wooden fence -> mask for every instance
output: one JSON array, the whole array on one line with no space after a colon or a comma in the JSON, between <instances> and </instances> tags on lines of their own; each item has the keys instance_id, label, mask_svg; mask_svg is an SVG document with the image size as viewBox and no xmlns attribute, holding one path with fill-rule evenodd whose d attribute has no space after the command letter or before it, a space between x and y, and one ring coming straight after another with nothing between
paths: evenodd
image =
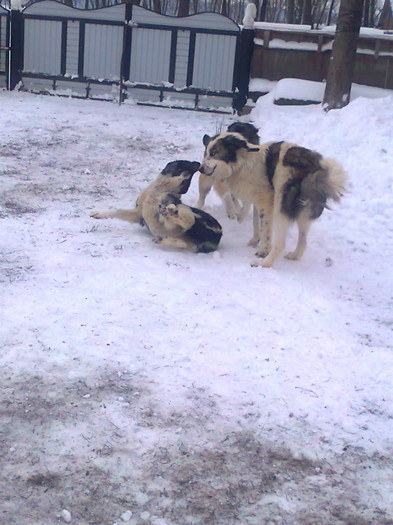
<instances>
[{"instance_id":1,"label":"wooden fence","mask_svg":"<svg viewBox=\"0 0 393 525\"><path fill-rule=\"evenodd\" d=\"M273 81L285 78L294 78L318 81L326 80L334 37L334 32L326 30L311 30L305 27L271 24L257 23L255 31L255 43L251 74L251 78L262 78ZM359 39L353 81L359 84L388 89L393 89L393 33L367 29L369 30L362 30Z\"/></svg>"}]
</instances>

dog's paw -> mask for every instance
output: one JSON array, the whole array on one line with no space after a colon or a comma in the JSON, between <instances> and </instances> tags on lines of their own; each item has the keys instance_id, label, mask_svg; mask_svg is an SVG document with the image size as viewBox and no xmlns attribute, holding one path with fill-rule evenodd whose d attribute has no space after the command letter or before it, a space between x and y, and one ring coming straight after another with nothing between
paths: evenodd
<instances>
[{"instance_id":1,"label":"dog's paw","mask_svg":"<svg viewBox=\"0 0 393 525\"><path fill-rule=\"evenodd\" d=\"M154 238L153 236L153 242L157 244L161 244L163 240L163 237L159 236L155 236Z\"/></svg>"},{"instance_id":2,"label":"dog's paw","mask_svg":"<svg viewBox=\"0 0 393 525\"><path fill-rule=\"evenodd\" d=\"M90 213L90 217L96 219L106 219L107 217L105 213L106 212L102 212L94 211Z\"/></svg>"},{"instance_id":3,"label":"dog's paw","mask_svg":"<svg viewBox=\"0 0 393 525\"><path fill-rule=\"evenodd\" d=\"M267 257L263 258L254 259L251 263L252 268L253 267L257 267L270 268L272 265L272 261Z\"/></svg>"},{"instance_id":4,"label":"dog's paw","mask_svg":"<svg viewBox=\"0 0 393 525\"><path fill-rule=\"evenodd\" d=\"M289 260L299 260L300 258L296 251L286 253L284 257Z\"/></svg>"},{"instance_id":5,"label":"dog's paw","mask_svg":"<svg viewBox=\"0 0 393 525\"><path fill-rule=\"evenodd\" d=\"M256 247L258 244L258 238L252 237L248 243L247 242L247 246L249 246Z\"/></svg>"},{"instance_id":6,"label":"dog's paw","mask_svg":"<svg viewBox=\"0 0 393 525\"><path fill-rule=\"evenodd\" d=\"M269 251L265 250L259 250L254 254L258 257L261 258L265 258L269 255Z\"/></svg>"},{"instance_id":7,"label":"dog's paw","mask_svg":"<svg viewBox=\"0 0 393 525\"><path fill-rule=\"evenodd\" d=\"M227 211L226 216L227 214L227 217L231 220L238 220L238 214L233 210L229 210L231 211Z\"/></svg>"}]
</instances>

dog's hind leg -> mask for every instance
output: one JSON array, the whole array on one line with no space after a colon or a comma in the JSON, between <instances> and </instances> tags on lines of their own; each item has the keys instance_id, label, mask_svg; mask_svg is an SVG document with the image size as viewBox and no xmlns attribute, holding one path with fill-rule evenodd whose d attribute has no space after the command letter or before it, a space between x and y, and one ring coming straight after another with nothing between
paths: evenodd
<instances>
[{"instance_id":1,"label":"dog's hind leg","mask_svg":"<svg viewBox=\"0 0 393 525\"><path fill-rule=\"evenodd\" d=\"M292 260L300 260L306 248L307 244L307 237L312 221L312 220L304 216L300 216L297 221L298 227L298 238L297 245L294 251L290 252L285 255L286 258Z\"/></svg>"},{"instance_id":2,"label":"dog's hind leg","mask_svg":"<svg viewBox=\"0 0 393 525\"><path fill-rule=\"evenodd\" d=\"M152 240L157 244L164 245L173 247L178 248L184 249L188 248L188 243L184 240L179 238L169 237L161 237L157 236Z\"/></svg>"},{"instance_id":3,"label":"dog's hind leg","mask_svg":"<svg viewBox=\"0 0 393 525\"><path fill-rule=\"evenodd\" d=\"M196 207L202 209L205 203L206 197L210 191L214 183L214 179L205 175L201 173L199 179L198 183L199 191L199 197L197 202Z\"/></svg>"},{"instance_id":4,"label":"dog's hind leg","mask_svg":"<svg viewBox=\"0 0 393 525\"><path fill-rule=\"evenodd\" d=\"M271 249L272 223L273 208L273 204L269 198L265 200L262 206L257 207L258 220L259 224L259 238L258 242L256 255L259 257L266 257L270 253ZM255 234L255 227L254 229L254 236Z\"/></svg>"},{"instance_id":5,"label":"dog's hind leg","mask_svg":"<svg viewBox=\"0 0 393 525\"><path fill-rule=\"evenodd\" d=\"M90 217L97 219L104 219L115 218L126 221L132 223L139 223L142 219L139 209L135 208L130 210L122 209L116 209L112 210L102 211L101 212L97 211L90 213Z\"/></svg>"}]
</instances>

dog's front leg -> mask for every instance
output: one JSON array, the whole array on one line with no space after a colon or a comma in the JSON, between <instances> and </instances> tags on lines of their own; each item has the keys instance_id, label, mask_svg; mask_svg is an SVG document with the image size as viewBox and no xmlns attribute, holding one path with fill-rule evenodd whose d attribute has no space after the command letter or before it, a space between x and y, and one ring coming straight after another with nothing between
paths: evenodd
<instances>
[{"instance_id":1,"label":"dog's front leg","mask_svg":"<svg viewBox=\"0 0 393 525\"><path fill-rule=\"evenodd\" d=\"M268 207L264 208L257 208L257 218L256 222L259 228L259 238L258 242L256 255L259 257L266 257L269 253L271 249L271 238L272 216L272 210ZM254 238L256 234L255 229L255 223L254 226Z\"/></svg>"},{"instance_id":2,"label":"dog's front leg","mask_svg":"<svg viewBox=\"0 0 393 525\"><path fill-rule=\"evenodd\" d=\"M223 199L225 207L227 217L232 220L234 220L238 218L239 203L238 202L233 196L230 192L228 192L224 194Z\"/></svg>"},{"instance_id":3,"label":"dog's front leg","mask_svg":"<svg viewBox=\"0 0 393 525\"><path fill-rule=\"evenodd\" d=\"M273 225L273 234L274 238L272 247L269 254L265 257L263 259L259 259L252 262L252 266L260 266L266 268L268 268L272 266L280 255L282 254L285 248L286 236L291 223L290 219L283 214L279 212L274 214Z\"/></svg>"},{"instance_id":4,"label":"dog's front leg","mask_svg":"<svg viewBox=\"0 0 393 525\"><path fill-rule=\"evenodd\" d=\"M259 216L257 207L254 204L253 209L253 235L249 242L248 241L248 246L251 246L256 247L258 243L259 237Z\"/></svg>"},{"instance_id":5,"label":"dog's front leg","mask_svg":"<svg viewBox=\"0 0 393 525\"><path fill-rule=\"evenodd\" d=\"M207 196L211 189L214 183L214 179L201 173L199 179L198 183L199 191L199 196L198 201L196 205L197 208L202 209L205 203L206 196Z\"/></svg>"}]
</instances>

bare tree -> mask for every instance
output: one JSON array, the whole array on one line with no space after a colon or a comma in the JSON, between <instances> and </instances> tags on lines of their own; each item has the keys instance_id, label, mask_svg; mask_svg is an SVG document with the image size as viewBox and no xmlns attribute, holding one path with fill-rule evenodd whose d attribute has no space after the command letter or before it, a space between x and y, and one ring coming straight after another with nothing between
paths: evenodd
<instances>
[{"instance_id":1,"label":"bare tree","mask_svg":"<svg viewBox=\"0 0 393 525\"><path fill-rule=\"evenodd\" d=\"M384 29L391 29L393 26L392 14L392 10L390 2L390 0L385 0L379 20L378 25L379 28Z\"/></svg>"},{"instance_id":2,"label":"bare tree","mask_svg":"<svg viewBox=\"0 0 393 525\"><path fill-rule=\"evenodd\" d=\"M313 22L312 15L312 0L304 0L303 5L301 23L306 25L310 25L311 26Z\"/></svg>"},{"instance_id":3,"label":"bare tree","mask_svg":"<svg viewBox=\"0 0 393 525\"><path fill-rule=\"evenodd\" d=\"M287 23L292 24L294 23L295 7L295 1L293 0L287 0Z\"/></svg>"},{"instance_id":4,"label":"bare tree","mask_svg":"<svg viewBox=\"0 0 393 525\"><path fill-rule=\"evenodd\" d=\"M190 4L190 0L179 0L178 16L181 17L187 16L189 13Z\"/></svg>"},{"instance_id":5,"label":"bare tree","mask_svg":"<svg viewBox=\"0 0 393 525\"><path fill-rule=\"evenodd\" d=\"M262 0L259 17L259 21L265 21L266 19L266 15L268 4L268 0Z\"/></svg>"},{"instance_id":6,"label":"bare tree","mask_svg":"<svg viewBox=\"0 0 393 525\"><path fill-rule=\"evenodd\" d=\"M343 107L349 103L353 74L362 15L363 0L342 0L341 2L332 53L328 74L323 104L326 111L333 109L338 109Z\"/></svg>"}]
</instances>

